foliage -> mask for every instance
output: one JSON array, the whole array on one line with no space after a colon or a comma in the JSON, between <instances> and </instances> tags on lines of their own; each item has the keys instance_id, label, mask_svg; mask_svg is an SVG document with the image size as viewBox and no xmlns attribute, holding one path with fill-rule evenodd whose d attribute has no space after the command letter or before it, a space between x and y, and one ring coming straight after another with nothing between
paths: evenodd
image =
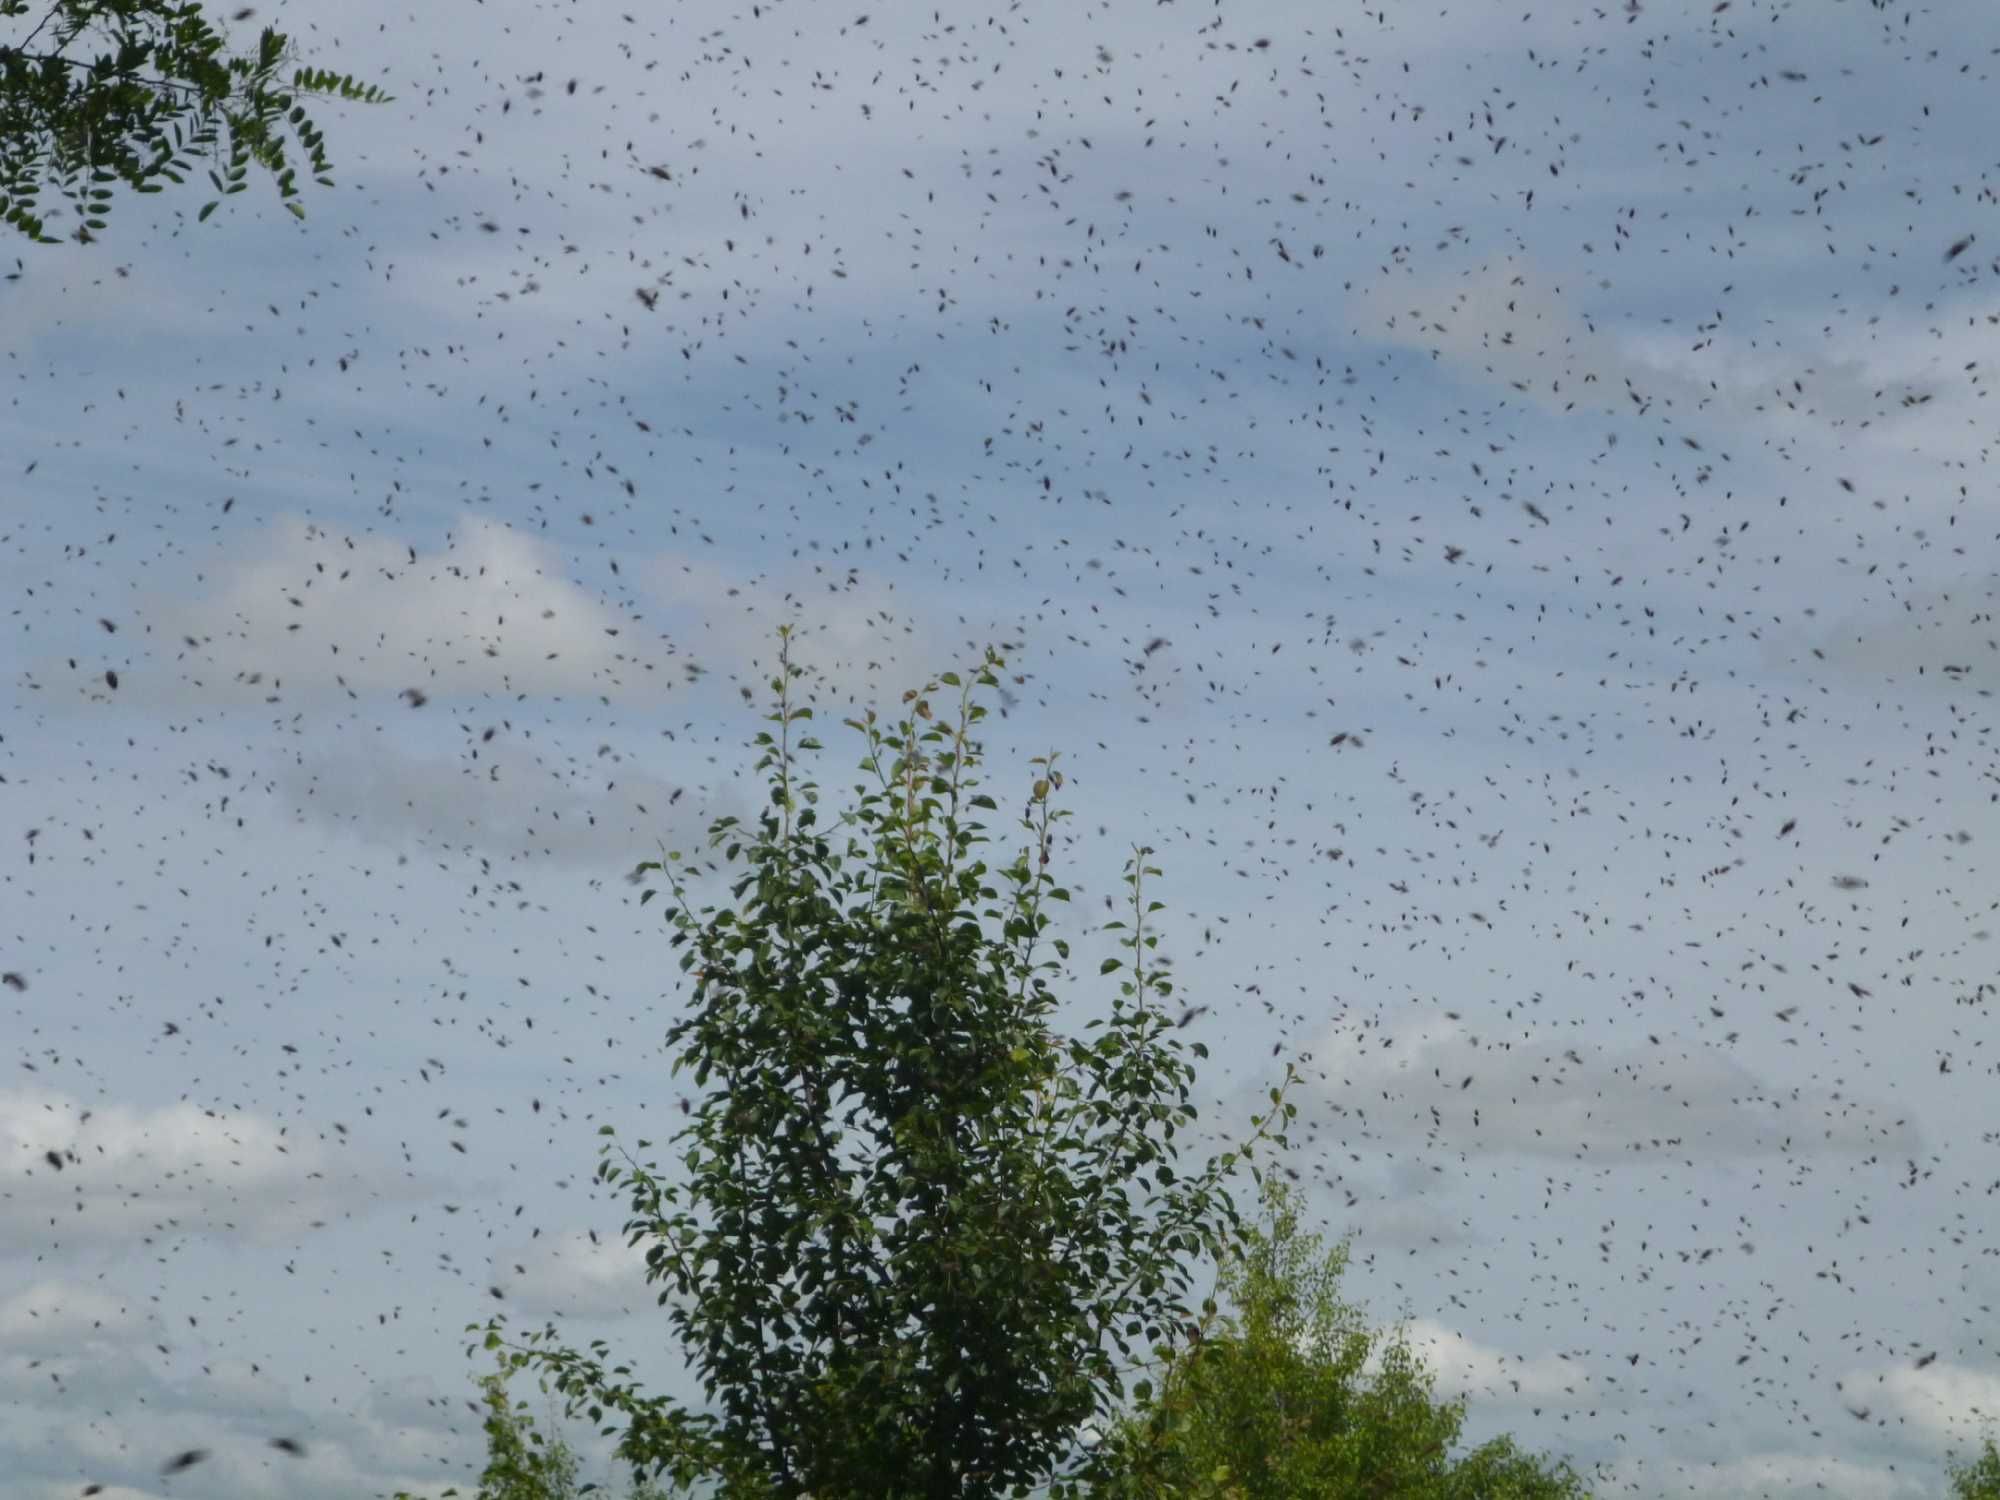
<instances>
[{"instance_id":1,"label":"foliage","mask_svg":"<svg viewBox=\"0 0 2000 1500\"><path fill-rule=\"evenodd\" d=\"M990 650L970 684L949 673L904 699L908 715L886 736L873 713L847 723L867 740L857 806L829 828L796 764L811 707L792 705L789 632L781 632L773 731L757 734L771 796L754 832L725 817L710 827L732 873L734 909L690 909L677 855L644 866L672 886L671 941L695 982L690 1011L666 1036L702 1095L679 1133L685 1186L607 1143L598 1177L630 1194L629 1233L709 1400L702 1412L639 1391L599 1341L588 1354L559 1347L553 1327L509 1345L496 1318L485 1344L543 1372L596 1422L622 1416L620 1455L650 1475L719 1482L727 1495L821 1499L1014 1495L1089 1467L1084 1427L1115 1412L1136 1341L1159 1353L1191 1327L1188 1268L1241 1226L1224 1180L1293 1110L1278 1087L1248 1142L1182 1178L1175 1138L1193 1122L1192 1063L1157 1001L1172 993L1143 894L1146 848L1128 866L1132 922L1110 922L1128 956L1104 960L1100 973L1124 972L1118 1000L1077 1039L1048 1027L1067 942L1040 956L1049 902L1069 899L1049 871L1061 771L1041 757L1021 818L1030 845L1003 871L977 857L993 798L975 791L977 687L994 687L1004 660ZM939 717L930 694L958 689L958 718Z\"/></svg>"},{"instance_id":2,"label":"foliage","mask_svg":"<svg viewBox=\"0 0 2000 1500\"><path fill-rule=\"evenodd\" d=\"M295 168L287 158L285 130L295 136L316 182L332 186L322 136L298 100L305 95L374 103L390 97L347 76L304 67L282 75L293 54L288 37L266 27L252 56L227 55L222 36L191 0L0 0L0 24L42 14L18 41L0 34L0 219L38 241L53 243L38 207L42 187L52 183L81 219L74 238L88 243L104 226L117 182L145 195L162 191L161 180L181 185L197 157L213 161L208 175L217 195L199 211L205 220L223 197L244 191L252 163L271 172L286 208L303 219ZM69 52L86 41L98 49L87 59Z\"/></svg>"},{"instance_id":3,"label":"foliage","mask_svg":"<svg viewBox=\"0 0 2000 1500\"><path fill-rule=\"evenodd\" d=\"M603 1492L600 1486L580 1482L578 1456L560 1434L539 1432L525 1402L511 1402L508 1393L509 1367L503 1357L499 1370L482 1378L479 1383L487 1414L484 1425L488 1443L487 1462L481 1475L476 1500L580 1500L583 1496ZM666 1500L661 1491L643 1480L633 1482L626 1500ZM460 1495L455 1487L443 1491L440 1500ZM399 1492L396 1500L414 1500L405 1492Z\"/></svg>"},{"instance_id":4,"label":"foliage","mask_svg":"<svg viewBox=\"0 0 2000 1500\"><path fill-rule=\"evenodd\" d=\"M1465 1414L1465 1403L1434 1400L1434 1379L1403 1337L1381 1338L1337 1293L1347 1256L1344 1244L1321 1257L1319 1235L1300 1235L1297 1211L1281 1182L1266 1179L1267 1230L1252 1229L1238 1255L1223 1263L1221 1281L1235 1315L1211 1315L1197 1338L1167 1364L1156 1395L1115 1426L1103 1445L1111 1475L1093 1489L1094 1500L1125 1500L1170 1495L1196 1500L1349 1500L1393 1496L1401 1500L1574 1500L1587 1492L1570 1467L1533 1458L1502 1437L1454 1459Z\"/></svg>"},{"instance_id":5,"label":"foliage","mask_svg":"<svg viewBox=\"0 0 2000 1500\"><path fill-rule=\"evenodd\" d=\"M1953 1500L2000 1500L2000 1444L1988 1436L1978 1457L1968 1462L1951 1461L1948 1465L1948 1474Z\"/></svg>"},{"instance_id":6,"label":"foliage","mask_svg":"<svg viewBox=\"0 0 2000 1500\"><path fill-rule=\"evenodd\" d=\"M482 1378L481 1383L487 1414L484 1425L488 1440L488 1461L479 1481L478 1500L575 1500L578 1490L578 1458L559 1434L545 1435L537 1429L524 1403L510 1404L504 1360L500 1371Z\"/></svg>"}]
</instances>

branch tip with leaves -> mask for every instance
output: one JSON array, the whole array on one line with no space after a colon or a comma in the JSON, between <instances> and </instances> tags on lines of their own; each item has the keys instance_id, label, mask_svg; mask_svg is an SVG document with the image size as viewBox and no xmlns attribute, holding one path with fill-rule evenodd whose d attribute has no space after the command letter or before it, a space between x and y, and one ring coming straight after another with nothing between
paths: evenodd
<instances>
[{"instance_id":1,"label":"branch tip with leaves","mask_svg":"<svg viewBox=\"0 0 2000 1500\"><path fill-rule=\"evenodd\" d=\"M118 184L145 195L183 184L203 160L215 195L196 215L206 221L223 199L246 190L253 165L270 173L286 208L300 219L305 215L288 136L317 184L333 185L323 137L301 100L315 98L378 104L390 98L377 87L326 69L298 67L289 37L266 27L251 54L229 53L224 37L191 0L54 0L18 40L6 34L5 23L28 18L38 8L25 0L0 0L0 219L39 243L56 243L41 196L51 186L79 221L69 237L88 244L105 229Z\"/></svg>"}]
</instances>

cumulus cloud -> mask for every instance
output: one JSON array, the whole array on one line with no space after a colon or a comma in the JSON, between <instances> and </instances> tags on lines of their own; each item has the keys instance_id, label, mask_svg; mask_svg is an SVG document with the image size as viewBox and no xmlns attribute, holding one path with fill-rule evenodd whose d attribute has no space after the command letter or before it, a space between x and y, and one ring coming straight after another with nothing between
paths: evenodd
<instances>
[{"instance_id":1,"label":"cumulus cloud","mask_svg":"<svg viewBox=\"0 0 2000 1500\"><path fill-rule=\"evenodd\" d=\"M623 1237L601 1237L594 1242L584 1231L539 1240L512 1253L496 1257L495 1282L510 1309L530 1315L602 1319L621 1317L652 1306L658 1293L646 1287L643 1248L630 1248Z\"/></svg>"},{"instance_id":2,"label":"cumulus cloud","mask_svg":"<svg viewBox=\"0 0 2000 1500\"><path fill-rule=\"evenodd\" d=\"M367 1174L317 1140L289 1140L267 1119L237 1111L210 1110L185 1101L150 1110L117 1104L86 1110L77 1100L51 1089L0 1089L0 1160L9 1170L0 1192L0 1252L74 1252L82 1248L191 1234L223 1235L261 1240L291 1236L367 1209L385 1198L425 1196L431 1188L400 1173Z\"/></svg>"},{"instance_id":3,"label":"cumulus cloud","mask_svg":"<svg viewBox=\"0 0 2000 1500\"><path fill-rule=\"evenodd\" d=\"M146 669L127 672L118 691L137 702L299 705L383 699L415 689L431 697L623 696L659 692L677 677L661 654L641 651L639 627L572 582L556 549L498 521L466 515L442 548L427 555L392 537L347 533L292 515L274 523L258 548L227 563L213 587L192 597L162 591L141 608L161 653Z\"/></svg>"},{"instance_id":4,"label":"cumulus cloud","mask_svg":"<svg viewBox=\"0 0 2000 1500\"><path fill-rule=\"evenodd\" d=\"M1344 1130L1380 1141L1429 1141L1472 1155L1503 1154L1610 1161L1671 1156L1716 1160L1785 1152L1804 1154L1916 1153L1922 1149L1915 1126L1841 1090L1768 1086L1727 1050L1672 1040L1609 1049L1547 1041L1491 1043L1457 1022L1420 1023L1395 1031L1340 1022L1316 1049L1314 1075L1324 1073L1324 1106L1345 1118Z\"/></svg>"},{"instance_id":5,"label":"cumulus cloud","mask_svg":"<svg viewBox=\"0 0 2000 1500\"><path fill-rule=\"evenodd\" d=\"M123 659L115 687L93 666L83 691L92 699L158 709L202 705L286 709L524 699L648 702L713 672L762 685L776 670L778 625L793 625L793 658L807 669L818 690L841 702L870 698L967 659L974 646L942 640L934 610L851 568L805 565L784 576L739 575L726 565L677 551L633 559L624 572L650 589L658 619L619 610L576 582L557 547L494 519L467 514L441 546L427 551L395 536L349 532L293 515L278 518L253 543L226 557L209 578L157 589L133 611L150 645L147 659ZM33 687L76 679L75 661L51 655L25 676Z\"/></svg>"},{"instance_id":6,"label":"cumulus cloud","mask_svg":"<svg viewBox=\"0 0 2000 1500\"><path fill-rule=\"evenodd\" d=\"M1940 1449L1971 1446L1983 1435L2000 1427L2000 1362L1981 1367L1939 1359L1922 1369L1907 1361L1852 1374L1841 1383L1847 1400L1867 1405L1877 1414L1892 1417L1936 1440Z\"/></svg>"},{"instance_id":7,"label":"cumulus cloud","mask_svg":"<svg viewBox=\"0 0 2000 1500\"><path fill-rule=\"evenodd\" d=\"M1437 1376L1438 1392L1451 1398L1492 1399L1521 1398L1545 1404L1584 1399L1591 1394L1589 1373L1578 1364L1553 1354L1522 1358L1472 1339L1436 1320L1419 1318L1403 1326L1411 1349Z\"/></svg>"}]
</instances>

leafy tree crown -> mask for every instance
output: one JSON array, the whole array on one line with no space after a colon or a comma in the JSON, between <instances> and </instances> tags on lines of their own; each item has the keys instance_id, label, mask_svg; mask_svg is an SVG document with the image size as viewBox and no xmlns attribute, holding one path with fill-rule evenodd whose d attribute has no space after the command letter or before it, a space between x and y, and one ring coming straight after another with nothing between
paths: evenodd
<instances>
[{"instance_id":1,"label":"leafy tree crown","mask_svg":"<svg viewBox=\"0 0 2000 1500\"><path fill-rule=\"evenodd\" d=\"M1128 865L1131 920L1111 923L1125 956L1102 960L1100 974L1122 976L1110 1013L1068 1038L1051 1027L1068 942L1042 947L1052 904L1070 899L1051 871L1061 773L1053 754L1038 758L1020 817L1026 847L999 871L980 857L995 800L977 789L979 688L996 686L1005 661L990 649L969 683L950 673L904 697L905 718L886 733L873 712L848 723L867 743L853 809L828 823L799 756L817 750L784 635L769 729L755 736L770 795L753 829L728 816L710 826L735 905L692 909L678 853L639 868L665 877L672 944L694 985L690 1007L665 1038L701 1095L678 1134L683 1181L609 1142L597 1175L629 1197L627 1231L709 1401L700 1412L640 1392L600 1341L589 1354L560 1347L553 1328L509 1346L496 1319L486 1342L540 1368L596 1421L620 1418L621 1457L680 1483L718 1479L730 1495L915 1497L1018 1494L1089 1468L1082 1430L1111 1419L1138 1351L1166 1349L1192 1325L1190 1266L1232 1240L1241 1224L1224 1180L1293 1114L1279 1087L1245 1143L1180 1176L1180 1138L1194 1122L1192 1048L1159 1005L1174 988L1149 923L1144 847ZM941 689L957 691L955 717L933 706Z\"/></svg>"}]
</instances>

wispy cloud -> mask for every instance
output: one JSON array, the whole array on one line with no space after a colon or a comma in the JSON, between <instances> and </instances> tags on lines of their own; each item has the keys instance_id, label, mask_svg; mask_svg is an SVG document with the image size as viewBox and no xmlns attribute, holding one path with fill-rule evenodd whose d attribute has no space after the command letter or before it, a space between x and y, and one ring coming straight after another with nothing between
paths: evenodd
<instances>
[{"instance_id":1,"label":"wispy cloud","mask_svg":"<svg viewBox=\"0 0 2000 1500\"><path fill-rule=\"evenodd\" d=\"M1543 1041L1494 1043L1463 1024L1439 1020L1387 1027L1337 1023L1313 1049L1313 1078L1326 1073L1322 1106L1340 1118L1344 1134L1378 1143L1425 1141L1468 1155L1518 1154L1613 1164L1666 1157L1728 1160L1779 1152L1844 1155L1921 1152L1921 1137L1909 1119L1835 1088L1775 1088L1722 1047L1675 1038L1611 1047Z\"/></svg>"},{"instance_id":2,"label":"wispy cloud","mask_svg":"<svg viewBox=\"0 0 2000 1500\"><path fill-rule=\"evenodd\" d=\"M8 1494L74 1500L85 1483L101 1485L100 1496L163 1500L193 1492L236 1500L348 1500L357 1494L432 1490L442 1448L456 1447L456 1429L476 1428L477 1418L453 1419L459 1401L432 1402L389 1422L373 1412L333 1412L235 1358L174 1359L174 1350L199 1334L174 1327L142 1298L125 1299L70 1282L45 1280L0 1303L0 1328L9 1331L7 1350L0 1361L0 1437L17 1455L9 1467ZM170 1458L191 1451L204 1455L186 1474L169 1478L161 1471ZM296 1454L272 1447L274 1437L298 1443Z\"/></svg>"},{"instance_id":3,"label":"wispy cloud","mask_svg":"<svg viewBox=\"0 0 2000 1500\"><path fill-rule=\"evenodd\" d=\"M629 865L654 856L661 841L669 848L691 848L715 816L743 809L733 787L689 794L689 786L631 764L634 754L602 741L595 753L553 757L500 737L485 743L470 735L465 749L455 757L414 755L391 744L322 750L301 757L276 773L280 789L301 813L324 826L364 841L397 849L465 850L515 862L532 859ZM674 750L668 745L651 759L671 762Z\"/></svg>"}]
</instances>

